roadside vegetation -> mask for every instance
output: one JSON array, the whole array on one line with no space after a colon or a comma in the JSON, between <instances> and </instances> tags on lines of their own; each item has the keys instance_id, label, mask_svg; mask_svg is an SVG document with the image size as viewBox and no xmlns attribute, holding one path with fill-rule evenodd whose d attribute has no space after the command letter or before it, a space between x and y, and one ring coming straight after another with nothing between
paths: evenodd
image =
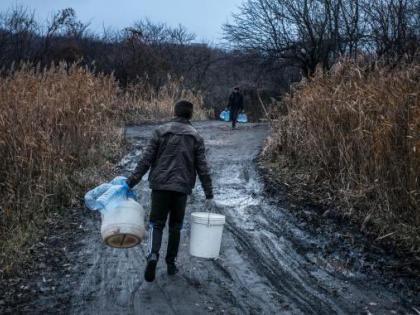
<instances>
[{"instance_id":1,"label":"roadside vegetation","mask_svg":"<svg viewBox=\"0 0 420 315\"><path fill-rule=\"evenodd\" d=\"M375 241L393 241L399 248L416 254L420 253L420 74L420 65L413 64L392 69L388 67L380 67L372 70L350 61L338 62L328 73L317 72L311 80L300 84L282 100L287 110L287 115L277 115L273 125L273 134L267 142L264 154L267 164L279 182L290 186L290 193L326 205L327 214L340 216L357 223L363 231L373 235Z\"/></svg>"},{"instance_id":2,"label":"roadside vegetation","mask_svg":"<svg viewBox=\"0 0 420 315\"><path fill-rule=\"evenodd\" d=\"M289 92L283 95L281 105L273 107L273 134L265 147L265 157L274 178L286 185L295 198L327 203L330 211L350 221L358 222L362 230L372 234L374 242L391 242L401 249L418 255L420 251L420 185L419 181L420 167L420 102L419 98L420 84L420 2L411 0L323 0L317 1L295 0L247 0L242 4L230 23L224 25L225 35L238 49L258 51L269 58L280 60L285 64L298 66L304 79L298 84L292 84Z\"/></svg>"},{"instance_id":3,"label":"roadside vegetation","mask_svg":"<svg viewBox=\"0 0 420 315\"><path fill-rule=\"evenodd\" d=\"M202 100L201 96L183 88L182 82L169 79L160 89L155 90L146 84L134 84L122 90L113 75L95 74L83 66L62 64L44 69L28 64L3 74L0 78L0 182L0 265L3 272L12 271L28 260L31 246L43 232L44 223L51 213L67 207L79 205L80 199L87 188L97 183L99 176L108 176L116 159L121 154L123 124L148 120L160 120L172 117L172 108L175 101L181 97L191 100L196 106L196 119L205 118L207 114L202 108Z\"/></svg>"}]
</instances>

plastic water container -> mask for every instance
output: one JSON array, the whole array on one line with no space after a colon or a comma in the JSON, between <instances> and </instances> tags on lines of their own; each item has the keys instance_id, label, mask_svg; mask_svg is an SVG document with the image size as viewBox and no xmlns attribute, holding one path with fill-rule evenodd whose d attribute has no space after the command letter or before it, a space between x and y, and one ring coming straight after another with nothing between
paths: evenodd
<instances>
[{"instance_id":1,"label":"plastic water container","mask_svg":"<svg viewBox=\"0 0 420 315\"><path fill-rule=\"evenodd\" d=\"M112 186L108 189L101 195L96 200L98 204L102 205L102 208L108 208L106 209L114 208L127 198L127 190L129 189L121 185L110 185Z\"/></svg>"},{"instance_id":2,"label":"plastic water container","mask_svg":"<svg viewBox=\"0 0 420 315\"><path fill-rule=\"evenodd\" d=\"M191 214L191 224L190 247L190 253L192 256L204 258L217 258L219 255L222 237L223 229L225 222L225 216L220 214L203 212L195 212Z\"/></svg>"},{"instance_id":3,"label":"plastic water container","mask_svg":"<svg viewBox=\"0 0 420 315\"><path fill-rule=\"evenodd\" d=\"M144 239L145 231L144 221L145 213L143 207L133 199L129 198L120 202L117 207L104 209L106 210L102 212L102 217L101 234L104 242L111 247L122 248L129 248L138 245Z\"/></svg>"},{"instance_id":4,"label":"plastic water container","mask_svg":"<svg viewBox=\"0 0 420 315\"><path fill-rule=\"evenodd\" d=\"M230 111L225 110L221 112L219 116L221 120L226 121L226 122L230 120Z\"/></svg>"},{"instance_id":5,"label":"plastic water container","mask_svg":"<svg viewBox=\"0 0 420 315\"><path fill-rule=\"evenodd\" d=\"M239 113L237 118L237 122L243 123L247 123L248 121L247 115L244 113Z\"/></svg>"}]
</instances>

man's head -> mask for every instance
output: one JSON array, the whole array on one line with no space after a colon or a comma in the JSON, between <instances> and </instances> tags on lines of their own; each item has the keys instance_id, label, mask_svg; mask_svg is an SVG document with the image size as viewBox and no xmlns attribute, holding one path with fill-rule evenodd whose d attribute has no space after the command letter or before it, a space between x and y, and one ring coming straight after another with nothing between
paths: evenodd
<instances>
[{"instance_id":1,"label":"man's head","mask_svg":"<svg viewBox=\"0 0 420 315\"><path fill-rule=\"evenodd\" d=\"M193 115L193 105L192 103L185 100L181 100L175 104L174 113L175 111L175 116L178 117L189 119L191 119Z\"/></svg>"},{"instance_id":2,"label":"man's head","mask_svg":"<svg viewBox=\"0 0 420 315\"><path fill-rule=\"evenodd\" d=\"M240 91L240 87L239 86L235 86L233 89L234 92L239 93Z\"/></svg>"}]
</instances>

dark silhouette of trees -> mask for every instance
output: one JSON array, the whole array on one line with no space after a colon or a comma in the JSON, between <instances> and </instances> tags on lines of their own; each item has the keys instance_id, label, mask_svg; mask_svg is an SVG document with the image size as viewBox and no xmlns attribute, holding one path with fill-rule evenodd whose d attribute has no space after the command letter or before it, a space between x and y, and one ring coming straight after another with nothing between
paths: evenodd
<instances>
[{"instance_id":1,"label":"dark silhouette of trees","mask_svg":"<svg viewBox=\"0 0 420 315\"><path fill-rule=\"evenodd\" d=\"M101 36L89 31L89 25L81 22L73 9L69 8L57 12L43 24L35 20L33 12L23 7L16 7L0 15L0 69L7 70L22 62L29 62L40 67L47 67L60 61L77 62L90 68L95 71L114 75L123 87L139 81L149 88L158 89L165 84L170 76L182 79L183 84L190 89L203 91L207 106L222 110L225 106L232 87L238 84L243 85L251 96L256 88L270 91L269 95L277 96L280 91L286 90L291 80L297 80L296 70L274 58L266 58L265 54L258 50L243 50L212 47L204 43L195 43L195 35L181 25L171 27L163 23L156 23L149 20L141 20L122 30L105 30ZM249 105L258 103L250 100Z\"/></svg>"},{"instance_id":2,"label":"dark silhouette of trees","mask_svg":"<svg viewBox=\"0 0 420 315\"><path fill-rule=\"evenodd\" d=\"M413 59L418 52L420 39L419 30L419 1L415 0L247 0L240 8L239 13L233 15L233 23L224 25L225 38L231 42L233 46L246 51L258 51L268 59L277 59L300 68L304 76L309 77L313 74L317 66L327 69L341 56L356 58L361 54L382 58L389 63L398 63L402 58Z\"/></svg>"},{"instance_id":3,"label":"dark silhouette of trees","mask_svg":"<svg viewBox=\"0 0 420 315\"><path fill-rule=\"evenodd\" d=\"M36 39L39 28L34 17L34 13L23 7L17 7L14 9L0 14L0 50L1 48L0 61L0 65L11 65L13 62L23 60L30 60L34 59L36 53L36 49L33 45Z\"/></svg>"},{"instance_id":4,"label":"dark silhouette of trees","mask_svg":"<svg viewBox=\"0 0 420 315\"><path fill-rule=\"evenodd\" d=\"M368 27L368 31L366 35L371 46L378 57L383 59L388 63L398 63L404 57L412 61L419 49L420 33L420 1L400 0L373 0L363 4L363 9Z\"/></svg>"}]
</instances>

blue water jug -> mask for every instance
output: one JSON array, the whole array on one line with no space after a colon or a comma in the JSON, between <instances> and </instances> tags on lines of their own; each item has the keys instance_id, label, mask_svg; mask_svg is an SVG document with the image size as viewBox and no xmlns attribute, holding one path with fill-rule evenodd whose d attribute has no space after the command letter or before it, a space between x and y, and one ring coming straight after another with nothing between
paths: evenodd
<instances>
[{"instance_id":1,"label":"blue water jug","mask_svg":"<svg viewBox=\"0 0 420 315\"><path fill-rule=\"evenodd\" d=\"M225 121L229 121L230 119L230 112L227 110L225 110L221 112L219 117L220 117L221 120Z\"/></svg>"},{"instance_id":2,"label":"blue water jug","mask_svg":"<svg viewBox=\"0 0 420 315\"><path fill-rule=\"evenodd\" d=\"M114 185L110 188L103 194L97 199L97 202L103 206L103 209L108 208L113 209L111 208L116 208L123 200L127 199L127 197L128 187L120 185Z\"/></svg>"},{"instance_id":3,"label":"blue water jug","mask_svg":"<svg viewBox=\"0 0 420 315\"><path fill-rule=\"evenodd\" d=\"M243 123L247 123L248 121L247 115L244 113L239 113L238 117L237 118L237 122Z\"/></svg>"},{"instance_id":4,"label":"blue water jug","mask_svg":"<svg viewBox=\"0 0 420 315\"><path fill-rule=\"evenodd\" d=\"M85 203L88 208L92 210L99 210L101 213L107 209L117 208L120 203L128 198L132 198L135 199L134 193L130 190L126 182L126 178L121 176L114 178L110 183L105 183L93 189L86 193L85 198Z\"/></svg>"}]
</instances>

